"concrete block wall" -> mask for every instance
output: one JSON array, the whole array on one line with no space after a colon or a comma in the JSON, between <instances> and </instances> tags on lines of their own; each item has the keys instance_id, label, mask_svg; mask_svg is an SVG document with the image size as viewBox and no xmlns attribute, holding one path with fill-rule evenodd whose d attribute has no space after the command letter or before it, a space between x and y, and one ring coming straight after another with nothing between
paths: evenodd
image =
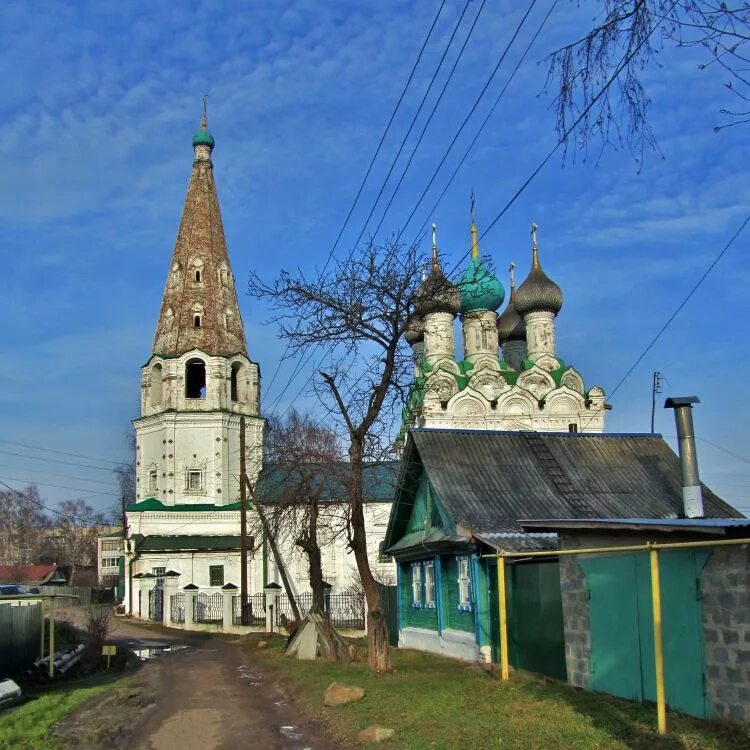
<instances>
[{"instance_id":1,"label":"concrete block wall","mask_svg":"<svg viewBox=\"0 0 750 750\"><path fill-rule=\"evenodd\" d=\"M736 721L750 721L750 546L743 545L735 547L716 547L699 578L703 608L703 632L705 647L706 677L706 689L717 715Z\"/></svg>"},{"instance_id":2,"label":"concrete block wall","mask_svg":"<svg viewBox=\"0 0 750 750\"><path fill-rule=\"evenodd\" d=\"M588 591L583 571L574 556L560 556L560 573L562 596L563 619L565 636L565 653L568 681L577 687L586 688L589 680L591 647L590 640Z\"/></svg>"}]
</instances>

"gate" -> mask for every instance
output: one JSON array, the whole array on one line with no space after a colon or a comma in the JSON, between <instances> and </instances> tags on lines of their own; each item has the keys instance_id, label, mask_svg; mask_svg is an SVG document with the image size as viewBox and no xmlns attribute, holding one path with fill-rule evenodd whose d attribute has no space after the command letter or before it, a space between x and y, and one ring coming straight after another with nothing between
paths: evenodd
<instances>
[{"instance_id":1,"label":"gate","mask_svg":"<svg viewBox=\"0 0 750 750\"><path fill-rule=\"evenodd\" d=\"M539 562L506 564L506 575L509 660L514 667L563 680L567 679L563 617L558 560ZM488 595L490 606L490 635L493 661L499 661L498 645L499 639L497 580L497 567L487 565Z\"/></svg>"},{"instance_id":2,"label":"gate","mask_svg":"<svg viewBox=\"0 0 750 750\"><path fill-rule=\"evenodd\" d=\"M163 595L164 593L162 588L154 588L148 592L149 620L162 621L163 619Z\"/></svg>"},{"instance_id":3,"label":"gate","mask_svg":"<svg viewBox=\"0 0 750 750\"><path fill-rule=\"evenodd\" d=\"M590 689L640 701L656 699L650 565L648 555L640 553L578 560L586 576L589 593L589 615L591 642ZM703 550L680 550L661 553L659 557L661 586L666 703L673 709L703 718L714 714L705 693L704 680L704 647L702 633L702 610L698 580L710 553Z\"/></svg>"}]
</instances>

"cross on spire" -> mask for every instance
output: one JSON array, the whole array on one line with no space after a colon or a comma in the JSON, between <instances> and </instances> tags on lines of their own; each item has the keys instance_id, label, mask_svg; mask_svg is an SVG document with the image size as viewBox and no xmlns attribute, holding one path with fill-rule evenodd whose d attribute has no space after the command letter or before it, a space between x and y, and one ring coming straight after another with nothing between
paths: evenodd
<instances>
[{"instance_id":1,"label":"cross on spire","mask_svg":"<svg viewBox=\"0 0 750 750\"><path fill-rule=\"evenodd\" d=\"M434 222L432 225L432 265L433 269L437 269L439 267L438 254L436 235L436 225Z\"/></svg>"},{"instance_id":2,"label":"cross on spire","mask_svg":"<svg viewBox=\"0 0 750 750\"><path fill-rule=\"evenodd\" d=\"M515 264L512 260L509 265L510 283L511 289L515 289Z\"/></svg>"},{"instance_id":3,"label":"cross on spire","mask_svg":"<svg viewBox=\"0 0 750 750\"><path fill-rule=\"evenodd\" d=\"M202 117L201 124L202 129L207 129L207 102L208 94L204 94L202 101L203 105Z\"/></svg>"}]
</instances>

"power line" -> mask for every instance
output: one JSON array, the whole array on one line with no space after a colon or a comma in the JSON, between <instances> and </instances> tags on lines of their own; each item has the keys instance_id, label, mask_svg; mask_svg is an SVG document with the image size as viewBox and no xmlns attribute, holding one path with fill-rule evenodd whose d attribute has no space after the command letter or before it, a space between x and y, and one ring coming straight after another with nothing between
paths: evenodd
<instances>
[{"instance_id":1,"label":"power line","mask_svg":"<svg viewBox=\"0 0 750 750\"><path fill-rule=\"evenodd\" d=\"M482 0L482 2L456 59L454 62L446 81L426 121L398 182L386 206L379 222L372 235L377 235L403 181L422 141L428 127L452 79L454 73L461 59L474 30L485 5L486 0ZM537 0L532 0L532 6L534 5Z\"/></svg>"},{"instance_id":2,"label":"power line","mask_svg":"<svg viewBox=\"0 0 750 750\"><path fill-rule=\"evenodd\" d=\"M373 205L361 230L357 239L353 245L351 252L356 248L360 241L383 193L417 119L422 109L435 81L462 21L472 0L467 0L445 48L435 71L424 94L417 110L402 141L395 157L383 182Z\"/></svg>"},{"instance_id":3,"label":"power line","mask_svg":"<svg viewBox=\"0 0 750 750\"><path fill-rule=\"evenodd\" d=\"M570 135L617 79L624 69L662 24L669 13L665 13L659 20L633 49L627 52L613 73L597 94L591 100L571 126L566 130L553 147L522 184L506 204L482 233L479 238L480 240L486 236L526 189ZM467 252L459 260L452 270L451 273L465 260L469 253ZM670 6L670 11L677 4L677 0Z\"/></svg>"},{"instance_id":4,"label":"power line","mask_svg":"<svg viewBox=\"0 0 750 750\"><path fill-rule=\"evenodd\" d=\"M101 480L92 479L85 477L76 476L58 473L43 471L42 473L46 476L73 480L99 484L112 487L118 487L119 485L115 482L109 482ZM16 465L0 463L0 468L10 469L13 470L19 467Z\"/></svg>"},{"instance_id":5,"label":"power line","mask_svg":"<svg viewBox=\"0 0 750 750\"><path fill-rule=\"evenodd\" d=\"M418 242L421 235L454 180L493 114L499 103L515 77L557 4L558 0L554 0L538 28L519 59L517 63L474 136L437 199L428 213L417 234L412 244L414 245ZM410 222L419 204L424 197L424 193L408 218L397 239L399 239ZM426 193L446 157L444 157L434 174L425 190Z\"/></svg>"},{"instance_id":6,"label":"power line","mask_svg":"<svg viewBox=\"0 0 750 750\"><path fill-rule=\"evenodd\" d=\"M86 455L57 450L36 445L0 439L0 443L4 443L57 454L87 459L103 463L110 463L116 466L122 465L123 461L116 461L109 459L99 458Z\"/></svg>"},{"instance_id":7,"label":"power line","mask_svg":"<svg viewBox=\"0 0 750 750\"><path fill-rule=\"evenodd\" d=\"M0 478L0 484L4 485L9 490L19 496L27 500L35 505L44 509L63 518L76 520L85 525L89 525L95 527L99 525L98 523L81 518L73 514L68 514L50 507L19 491L9 485ZM26 481L24 480L9 480L12 481Z\"/></svg>"},{"instance_id":8,"label":"power line","mask_svg":"<svg viewBox=\"0 0 750 750\"><path fill-rule=\"evenodd\" d=\"M92 488L81 488L65 486L38 481L30 479L7 477L7 481L15 481L44 486L73 491L87 492L91 492ZM108 496L119 497L119 493L101 492L96 492L95 495L104 495ZM0 483L6 484L1 478Z\"/></svg>"},{"instance_id":9,"label":"power line","mask_svg":"<svg viewBox=\"0 0 750 750\"><path fill-rule=\"evenodd\" d=\"M442 0L413 65L410 73L399 98L391 114L387 124L369 164L352 204L333 245L321 272L321 276L325 272L335 251L355 208L392 124L413 78L431 36L443 9L446 0Z\"/></svg>"},{"instance_id":10,"label":"power line","mask_svg":"<svg viewBox=\"0 0 750 750\"><path fill-rule=\"evenodd\" d=\"M28 454L0 450L0 454L20 457L28 459L41 461L47 463L54 463L98 470L112 473L114 468L94 466L89 464L84 464L39 456L36 456Z\"/></svg>"}]
</instances>

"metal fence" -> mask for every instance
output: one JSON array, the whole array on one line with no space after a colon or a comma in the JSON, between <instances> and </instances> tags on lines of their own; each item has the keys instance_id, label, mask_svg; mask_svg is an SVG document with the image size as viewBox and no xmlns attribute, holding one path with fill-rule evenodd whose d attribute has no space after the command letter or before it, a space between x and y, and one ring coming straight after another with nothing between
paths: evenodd
<instances>
[{"instance_id":1,"label":"metal fence","mask_svg":"<svg viewBox=\"0 0 750 750\"><path fill-rule=\"evenodd\" d=\"M243 607L241 601L242 597L239 595L233 596L233 601L232 608L234 625L241 625L264 626L266 621L265 614L266 609L265 602L265 594L261 592L247 597Z\"/></svg>"},{"instance_id":2,"label":"metal fence","mask_svg":"<svg viewBox=\"0 0 750 750\"><path fill-rule=\"evenodd\" d=\"M159 621L163 621L164 590L158 587L148 591L148 615L150 620Z\"/></svg>"},{"instance_id":3,"label":"metal fence","mask_svg":"<svg viewBox=\"0 0 750 750\"><path fill-rule=\"evenodd\" d=\"M193 621L197 623L223 623L223 617L224 597L222 593L206 594L200 593L195 596L193 606Z\"/></svg>"},{"instance_id":4,"label":"metal fence","mask_svg":"<svg viewBox=\"0 0 750 750\"><path fill-rule=\"evenodd\" d=\"M184 623L185 619L185 596L184 592L180 592L170 597L170 618L173 623Z\"/></svg>"},{"instance_id":5,"label":"metal fence","mask_svg":"<svg viewBox=\"0 0 750 750\"><path fill-rule=\"evenodd\" d=\"M331 625L336 628L351 629L364 629L366 608L364 596L359 594L351 593L343 593L326 596L326 609Z\"/></svg>"},{"instance_id":6,"label":"metal fence","mask_svg":"<svg viewBox=\"0 0 750 750\"><path fill-rule=\"evenodd\" d=\"M14 673L30 665L38 654L41 634L41 627L42 607L41 603L18 605L5 602L0 605L0 675L4 677Z\"/></svg>"}]
</instances>

